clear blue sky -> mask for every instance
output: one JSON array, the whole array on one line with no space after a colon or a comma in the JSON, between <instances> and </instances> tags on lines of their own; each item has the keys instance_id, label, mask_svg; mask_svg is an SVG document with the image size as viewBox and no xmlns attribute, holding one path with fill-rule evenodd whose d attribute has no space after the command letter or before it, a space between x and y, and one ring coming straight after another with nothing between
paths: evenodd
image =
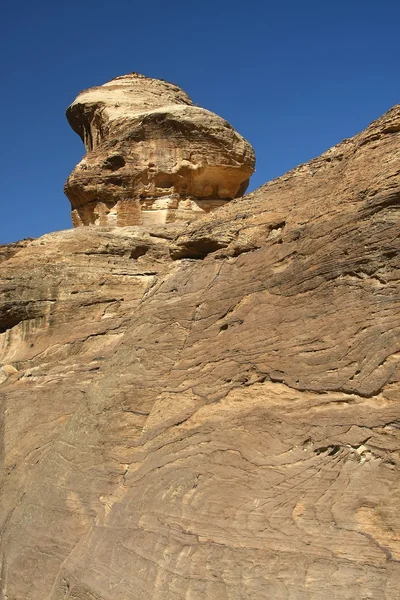
<instances>
[{"instance_id":1,"label":"clear blue sky","mask_svg":"<svg viewBox=\"0 0 400 600\"><path fill-rule=\"evenodd\" d=\"M187 91L195 102L225 117L254 145L257 157L257 171L252 180L252 189L315 156L341 140L358 132L400 100L400 44L399 40L400 2L393 0L337 0L331 3L320 0L249 0L245 3L234 0L149 0L145 1L57 0L10 0L2 5L0 31L2 92L0 96L2 135L0 163L2 203L1 207L0 244L70 227L69 202L63 194L63 182L84 153L81 141L70 129L64 116L66 108L80 91L132 71L172 81Z\"/></svg>"}]
</instances>

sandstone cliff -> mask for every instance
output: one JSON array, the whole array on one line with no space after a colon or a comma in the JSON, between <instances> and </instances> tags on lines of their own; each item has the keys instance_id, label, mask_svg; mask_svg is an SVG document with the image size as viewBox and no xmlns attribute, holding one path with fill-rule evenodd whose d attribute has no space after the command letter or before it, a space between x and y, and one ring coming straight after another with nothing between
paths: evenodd
<instances>
[{"instance_id":1,"label":"sandstone cliff","mask_svg":"<svg viewBox=\"0 0 400 600\"><path fill-rule=\"evenodd\" d=\"M400 194L400 109L398 105L361 133L245 197L234 200L185 228L182 223L114 228L80 227L2 249L0 314L2 437L3 472L0 495L1 551L0 600L327 600L399 600L400 583L399 455L400 402L399 215Z\"/></svg>"}]
</instances>

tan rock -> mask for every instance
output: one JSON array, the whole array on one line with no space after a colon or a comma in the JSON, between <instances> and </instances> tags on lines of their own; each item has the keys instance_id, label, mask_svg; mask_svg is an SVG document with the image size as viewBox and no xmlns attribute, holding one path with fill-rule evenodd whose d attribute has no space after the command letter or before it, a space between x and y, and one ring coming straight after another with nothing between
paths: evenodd
<instances>
[{"instance_id":1,"label":"tan rock","mask_svg":"<svg viewBox=\"0 0 400 600\"><path fill-rule=\"evenodd\" d=\"M0 484L1 570L0 598L11 600L266 600L397 600L400 587L400 476L400 326L399 291L400 109L398 105L360 134L241 199L233 201L187 228L178 223L167 227L83 228L52 234L4 252L0 281L0 361L33 376L9 379L1 385L3 474Z\"/></svg>"},{"instance_id":2,"label":"tan rock","mask_svg":"<svg viewBox=\"0 0 400 600\"><path fill-rule=\"evenodd\" d=\"M4 383L10 376L14 375L19 372L18 371L15 367L11 365L5 364L0 367L0 384Z\"/></svg>"},{"instance_id":3,"label":"tan rock","mask_svg":"<svg viewBox=\"0 0 400 600\"><path fill-rule=\"evenodd\" d=\"M243 195L254 168L255 159L252 147L228 122L210 111L194 106L189 97L175 85L133 73L80 93L66 113L72 127L84 141L87 153L67 180L65 192L72 204L72 219L75 226L92 224L118 226L163 224L178 221L189 222L208 212L217 208L233 198Z\"/></svg>"},{"instance_id":4,"label":"tan rock","mask_svg":"<svg viewBox=\"0 0 400 600\"><path fill-rule=\"evenodd\" d=\"M6 365L2 365L2 370L8 375L12 375L18 373L18 369L16 369L13 365L5 364Z\"/></svg>"}]
</instances>

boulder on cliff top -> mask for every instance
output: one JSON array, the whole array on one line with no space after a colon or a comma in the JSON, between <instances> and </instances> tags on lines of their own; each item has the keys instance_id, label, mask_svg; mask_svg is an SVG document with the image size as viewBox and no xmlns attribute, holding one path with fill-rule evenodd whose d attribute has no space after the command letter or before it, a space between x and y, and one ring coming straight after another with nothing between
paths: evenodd
<instances>
[{"instance_id":1,"label":"boulder on cliff top","mask_svg":"<svg viewBox=\"0 0 400 600\"><path fill-rule=\"evenodd\" d=\"M80 136L85 145L87 153L68 178L64 189L72 205L72 219L75 226L91 224L117 226L145 224L168 223L179 220L189 222L235 198L243 195L254 170L255 156L251 145L224 119L205 109L195 106L185 92L171 83L132 73L82 92L67 110L67 117L71 126Z\"/></svg>"}]
</instances>

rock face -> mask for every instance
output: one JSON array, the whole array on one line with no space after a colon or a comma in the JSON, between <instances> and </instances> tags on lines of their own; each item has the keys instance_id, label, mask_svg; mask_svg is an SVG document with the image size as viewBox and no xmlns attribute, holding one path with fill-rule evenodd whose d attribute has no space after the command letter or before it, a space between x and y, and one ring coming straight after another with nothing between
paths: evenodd
<instances>
[{"instance_id":1,"label":"rock face","mask_svg":"<svg viewBox=\"0 0 400 600\"><path fill-rule=\"evenodd\" d=\"M235 200L186 228L178 223L166 227L82 228L53 234L2 250L0 319L1 325L3 474L0 489L1 565L1 600L296 600L399 600L400 583L400 310L399 299L400 109L398 105L360 134L241 199Z\"/></svg>"},{"instance_id":2,"label":"rock face","mask_svg":"<svg viewBox=\"0 0 400 600\"><path fill-rule=\"evenodd\" d=\"M210 111L194 106L190 98L178 87L170 83L145 77L135 73L114 79L102 86L83 91L67 110L67 117L71 126L83 140L87 153L71 174L65 185L65 192L72 204L72 219L75 226L92 224L113 226L148 225L178 221L190 221L224 204L229 200L243 195L254 170L255 158L251 145L226 121Z\"/></svg>"}]
</instances>

